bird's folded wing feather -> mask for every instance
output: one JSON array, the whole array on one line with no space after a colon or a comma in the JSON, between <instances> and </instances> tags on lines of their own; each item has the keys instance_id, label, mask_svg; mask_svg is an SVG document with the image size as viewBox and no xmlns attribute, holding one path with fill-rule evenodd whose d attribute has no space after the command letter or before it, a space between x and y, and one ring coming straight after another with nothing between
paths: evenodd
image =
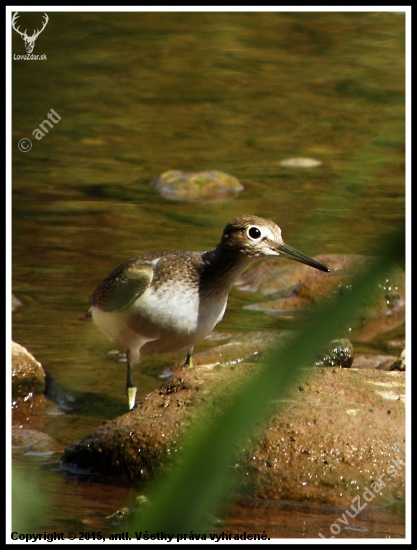
<instances>
[{"instance_id":1,"label":"bird's folded wing feather","mask_svg":"<svg viewBox=\"0 0 417 550\"><path fill-rule=\"evenodd\" d=\"M125 309L137 299L151 284L153 277L153 267L151 261L143 261L133 258L120 265L116 268L103 280L89 299L90 303L95 306L106 312L110 312Z\"/></svg>"}]
</instances>

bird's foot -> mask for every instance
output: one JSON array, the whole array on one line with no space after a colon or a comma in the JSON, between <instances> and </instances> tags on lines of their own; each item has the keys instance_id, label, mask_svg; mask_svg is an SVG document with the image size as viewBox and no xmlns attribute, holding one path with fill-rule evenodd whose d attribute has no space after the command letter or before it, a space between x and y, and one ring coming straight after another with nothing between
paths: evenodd
<instances>
[{"instance_id":1,"label":"bird's foot","mask_svg":"<svg viewBox=\"0 0 417 550\"><path fill-rule=\"evenodd\" d=\"M131 410L133 409L135 405L135 401L137 390L138 389L134 386L132 387L128 387L127 390L128 402L129 406L129 410Z\"/></svg>"},{"instance_id":2,"label":"bird's foot","mask_svg":"<svg viewBox=\"0 0 417 550\"><path fill-rule=\"evenodd\" d=\"M192 358L191 356L187 356L187 357L182 368L183 372L185 370L187 370L193 367L193 363Z\"/></svg>"}]
</instances>

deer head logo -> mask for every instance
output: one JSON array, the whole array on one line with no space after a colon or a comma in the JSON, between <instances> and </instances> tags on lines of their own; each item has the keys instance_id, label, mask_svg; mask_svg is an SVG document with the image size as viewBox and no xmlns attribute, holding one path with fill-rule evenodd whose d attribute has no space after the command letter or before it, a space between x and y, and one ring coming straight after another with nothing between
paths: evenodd
<instances>
[{"instance_id":1,"label":"deer head logo","mask_svg":"<svg viewBox=\"0 0 417 550\"><path fill-rule=\"evenodd\" d=\"M12 25L14 30L19 34L20 34L25 43L25 47L28 54L32 53L35 46L35 42L38 37L44 29L48 23L49 19L46 13L44 15L45 20L41 29L39 30L34 30L33 35L29 37L26 33L26 29L24 32L19 31L19 27L16 28L15 24L17 20L18 16L18 11L13 16L12 21Z\"/></svg>"}]
</instances>

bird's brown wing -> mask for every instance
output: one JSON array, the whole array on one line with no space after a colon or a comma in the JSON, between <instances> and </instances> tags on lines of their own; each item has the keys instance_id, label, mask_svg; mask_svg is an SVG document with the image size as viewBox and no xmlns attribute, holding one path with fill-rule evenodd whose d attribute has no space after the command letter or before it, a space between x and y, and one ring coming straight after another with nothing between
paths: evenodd
<instances>
[{"instance_id":1,"label":"bird's brown wing","mask_svg":"<svg viewBox=\"0 0 417 550\"><path fill-rule=\"evenodd\" d=\"M110 312L125 309L137 299L151 284L153 277L153 271L152 258L145 260L139 257L128 260L118 266L103 280L89 299L91 304L98 307L105 312Z\"/></svg>"}]
</instances>

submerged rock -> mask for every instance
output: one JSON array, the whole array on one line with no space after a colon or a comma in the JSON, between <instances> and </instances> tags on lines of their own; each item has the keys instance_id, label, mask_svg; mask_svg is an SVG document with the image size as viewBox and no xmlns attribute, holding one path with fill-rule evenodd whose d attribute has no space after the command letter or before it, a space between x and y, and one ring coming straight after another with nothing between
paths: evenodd
<instances>
[{"instance_id":1,"label":"submerged rock","mask_svg":"<svg viewBox=\"0 0 417 550\"><path fill-rule=\"evenodd\" d=\"M13 454L23 454L37 456L51 455L58 452L62 452L63 446L57 443L52 437L47 434L34 429L24 428L22 425L12 427L12 450Z\"/></svg>"},{"instance_id":2,"label":"submerged rock","mask_svg":"<svg viewBox=\"0 0 417 550\"><path fill-rule=\"evenodd\" d=\"M210 171L188 174L180 171L172 170L164 173L153 180L150 184L157 188L161 195L169 200L191 202L219 202L229 200L235 197L244 189L236 177L230 175L220 171Z\"/></svg>"},{"instance_id":3,"label":"submerged rock","mask_svg":"<svg viewBox=\"0 0 417 550\"><path fill-rule=\"evenodd\" d=\"M296 157L296 158L285 159L285 160L280 161L280 165L290 167L303 167L301 168L310 167L314 167L321 166L322 162L315 159L309 158L300 157Z\"/></svg>"},{"instance_id":4,"label":"submerged rock","mask_svg":"<svg viewBox=\"0 0 417 550\"><path fill-rule=\"evenodd\" d=\"M370 262L373 258L352 254L345 255L320 255L315 258L329 267L330 273L325 275L307 266L288 262L263 262L244 274L237 283L239 290L258 292L270 298L270 300L246 306L246 309L258 311L288 319L294 319L300 316L307 307L320 303L324 298L330 298L351 290L351 279L356 272ZM388 274L381 274L381 281L377 284L375 296L364 305L358 324L353 327L349 337L351 341L368 341L394 330L400 331L405 322L405 275L403 269L397 268Z\"/></svg>"},{"instance_id":5,"label":"submerged rock","mask_svg":"<svg viewBox=\"0 0 417 550\"><path fill-rule=\"evenodd\" d=\"M388 367L395 361L395 357L391 355L379 354L363 354L355 356L354 365L355 368L363 368L383 370L390 370Z\"/></svg>"}]
</instances>

